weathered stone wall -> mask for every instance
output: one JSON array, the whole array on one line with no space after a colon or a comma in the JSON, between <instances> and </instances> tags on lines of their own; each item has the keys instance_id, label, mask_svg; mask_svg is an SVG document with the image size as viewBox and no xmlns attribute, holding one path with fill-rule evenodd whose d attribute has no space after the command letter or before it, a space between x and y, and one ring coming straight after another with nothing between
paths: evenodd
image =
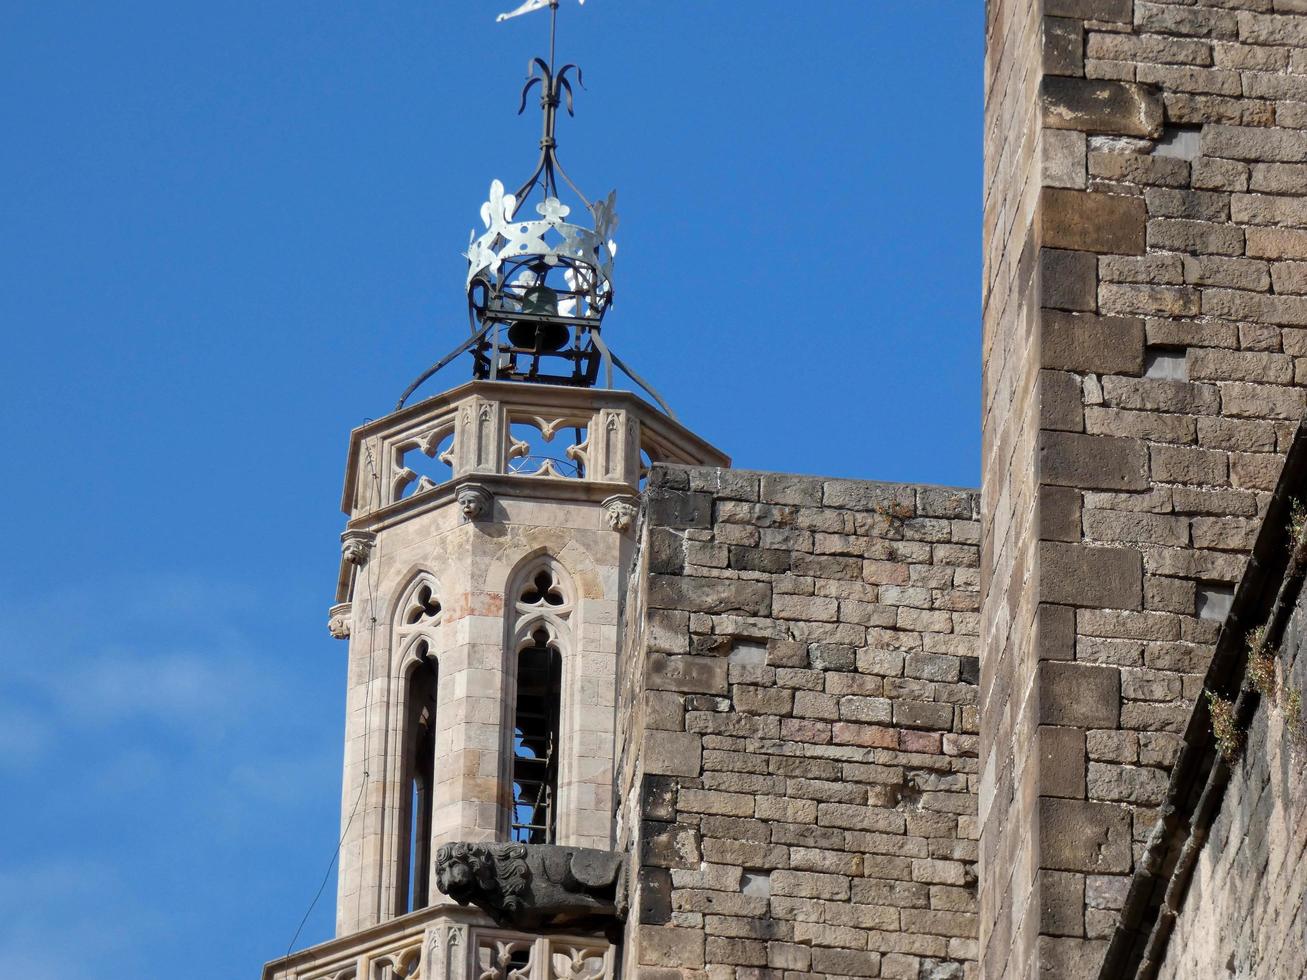
<instances>
[{"instance_id":1,"label":"weathered stone wall","mask_svg":"<svg viewBox=\"0 0 1307 980\"><path fill-rule=\"evenodd\" d=\"M986 34L982 438L982 592L991 597L981 607L982 650L979 701L981 710L979 822L982 827L979 902L979 944L988 974L999 977L1006 966L1013 928L1022 923L1024 909L1012 907L1030 892L1030 868L1035 865L1029 810L1033 794L1031 681L1035 651L1034 606L1025 582L1036 571L1034 522L1036 513L1035 450L1039 424L1040 374L1036 347L1038 311L1036 269L1039 256L1035 222L1039 194L1040 130L1037 124L1039 72L1039 3L1029 0L998 0L988 5Z\"/></svg>"},{"instance_id":2,"label":"weathered stone wall","mask_svg":"<svg viewBox=\"0 0 1307 980\"><path fill-rule=\"evenodd\" d=\"M674 977L959 977L975 975L976 628L978 601L978 496L971 491L694 468L656 467L647 488L634 590L624 601L618 754L619 846L634 851L633 900L625 947L627 976L656 980Z\"/></svg>"},{"instance_id":3,"label":"weathered stone wall","mask_svg":"<svg viewBox=\"0 0 1307 980\"><path fill-rule=\"evenodd\" d=\"M1229 587L1239 576L1304 398L1307 359L1307 76L1307 5L1298 0L1039 0L990 3L987 126L985 443L982 650L981 934L987 976L1094 975L1126 880L1163 796L1178 737L1201 681ZM1024 240L1019 228L1033 189L1038 198ZM1012 164L1034 146L1039 170ZM1031 463L1027 430L1034 418L1039 430Z\"/></svg>"},{"instance_id":4,"label":"weathered stone wall","mask_svg":"<svg viewBox=\"0 0 1307 980\"><path fill-rule=\"evenodd\" d=\"M1307 977L1307 907L1303 907L1307 892L1307 772L1303 764L1307 746L1288 727L1283 696L1273 702L1263 699L1245 737L1245 749L1233 773L1200 856L1166 950L1167 956L1158 975L1166 980L1223 975L1264 978ZM1307 609L1301 592L1279 650L1280 683L1307 689Z\"/></svg>"}]
</instances>

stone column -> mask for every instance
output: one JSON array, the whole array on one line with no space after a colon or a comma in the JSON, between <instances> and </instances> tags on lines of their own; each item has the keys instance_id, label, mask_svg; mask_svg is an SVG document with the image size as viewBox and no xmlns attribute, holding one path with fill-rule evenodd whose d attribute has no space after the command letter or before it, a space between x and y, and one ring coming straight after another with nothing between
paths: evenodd
<instances>
[{"instance_id":1,"label":"stone column","mask_svg":"<svg viewBox=\"0 0 1307 980\"><path fill-rule=\"evenodd\" d=\"M1297 381L1307 374L1307 265L1307 183L1307 17L1302 3L1285 0L1227 0L1182 4L1125 0L993 0L987 22L981 709L981 953L985 977L1095 976L1136 855L1153 827L1180 729L1199 690L1211 646L1305 399Z\"/></svg>"}]
</instances>

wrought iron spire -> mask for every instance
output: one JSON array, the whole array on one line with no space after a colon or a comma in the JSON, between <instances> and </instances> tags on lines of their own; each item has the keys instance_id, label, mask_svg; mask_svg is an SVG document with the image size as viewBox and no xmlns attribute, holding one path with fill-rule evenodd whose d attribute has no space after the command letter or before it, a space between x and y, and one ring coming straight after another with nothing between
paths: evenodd
<instances>
[{"instance_id":1,"label":"wrought iron spire","mask_svg":"<svg viewBox=\"0 0 1307 980\"><path fill-rule=\"evenodd\" d=\"M615 191L592 203L569 176L558 159L556 129L559 106L574 116L573 79L583 87L581 68L571 62L557 68L555 59L559 0L528 0L499 21L548 7L550 20L548 60L536 56L528 65L529 76L521 91L518 114L524 113L531 90L538 88L542 117L539 158L530 176L510 195L499 180L494 180L480 214L486 229L471 234L466 255L469 265L466 279L471 336L419 378L401 396L399 406L432 375L465 351L472 352L476 378L585 386L595 386L602 369L604 386L611 387L614 365L648 393L667 414L675 416L660 396L609 349L601 337L602 320L613 302L614 233L618 225ZM560 198L560 179L584 210L571 207ZM587 212L592 220L587 224L566 221ZM536 218L523 209L533 199Z\"/></svg>"}]
</instances>

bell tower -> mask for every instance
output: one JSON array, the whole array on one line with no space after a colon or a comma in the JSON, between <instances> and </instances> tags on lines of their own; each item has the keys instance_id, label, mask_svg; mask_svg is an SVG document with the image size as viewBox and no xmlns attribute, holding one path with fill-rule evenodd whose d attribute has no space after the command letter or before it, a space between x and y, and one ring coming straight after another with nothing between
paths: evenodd
<instances>
[{"instance_id":1,"label":"bell tower","mask_svg":"<svg viewBox=\"0 0 1307 980\"><path fill-rule=\"evenodd\" d=\"M351 433L342 505L347 518L330 632L348 645L348 678L335 940L268 964L268 980L613 976L625 904L626 857L615 851L614 745L620 606L626 594L644 474L652 462L727 465L726 457L678 423L662 399L611 350L601 332L614 300L615 194L591 202L570 180L557 158L556 124L560 107L571 113L576 65L556 66L553 54L558 0L530 0L511 15L547 8L550 20L550 57L534 59L519 111L537 95L543 118L538 159L529 177L511 193L494 180L467 249L468 336L405 391L394 411ZM438 371L459 361L470 368L471 380L422 400L411 399ZM647 398L613 387L615 370L631 379Z\"/></svg>"}]
</instances>

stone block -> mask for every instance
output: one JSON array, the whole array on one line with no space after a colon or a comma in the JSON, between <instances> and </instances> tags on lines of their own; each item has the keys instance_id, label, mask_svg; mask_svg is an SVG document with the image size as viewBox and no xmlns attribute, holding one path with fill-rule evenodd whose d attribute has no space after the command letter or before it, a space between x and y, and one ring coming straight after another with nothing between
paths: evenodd
<instances>
[{"instance_id":1,"label":"stone block","mask_svg":"<svg viewBox=\"0 0 1307 980\"><path fill-rule=\"evenodd\" d=\"M1040 287L1040 302L1044 307L1077 311L1094 311L1097 306L1098 276L1098 258L1093 252L1048 248L1041 248L1040 253L1039 279Z\"/></svg>"},{"instance_id":2,"label":"stone block","mask_svg":"<svg viewBox=\"0 0 1307 980\"><path fill-rule=\"evenodd\" d=\"M1238 14L1239 39L1245 43L1302 47L1307 46L1307 19L1300 16L1285 16L1254 12L1249 10L1240 10Z\"/></svg>"},{"instance_id":3,"label":"stone block","mask_svg":"<svg viewBox=\"0 0 1307 980\"><path fill-rule=\"evenodd\" d=\"M1202 143L1204 156L1260 162L1298 162L1307 160L1307 132L1251 126L1237 126L1213 124L1203 126Z\"/></svg>"},{"instance_id":4,"label":"stone block","mask_svg":"<svg viewBox=\"0 0 1307 980\"><path fill-rule=\"evenodd\" d=\"M789 571L792 559L792 553L784 550L739 546L732 545L729 549L729 567L733 569L777 574Z\"/></svg>"},{"instance_id":5,"label":"stone block","mask_svg":"<svg viewBox=\"0 0 1307 980\"><path fill-rule=\"evenodd\" d=\"M639 891L638 922L643 925L664 925L670 922L672 917L671 902L672 881L669 869L645 867L639 870Z\"/></svg>"},{"instance_id":6,"label":"stone block","mask_svg":"<svg viewBox=\"0 0 1307 980\"><path fill-rule=\"evenodd\" d=\"M1077 488L1045 485L1039 488L1038 519L1039 536L1043 540L1078 542L1081 538L1081 521L1082 495Z\"/></svg>"},{"instance_id":7,"label":"stone block","mask_svg":"<svg viewBox=\"0 0 1307 980\"><path fill-rule=\"evenodd\" d=\"M1251 166L1249 188L1254 191L1270 193L1299 193L1307 181L1307 165L1278 163L1256 163Z\"/></svg>"},{"instance_id":8,"label":"stone block","mask_svg":"<svg viewBox=\"0 0 1307 980\"><path fill-rule=\"evenodd\" d=\"M645 735L644 750L642 754L644 771L651 775L666 775L698 777L701 770L702 740L697 734L665 731L648 731Z\"/></svg>"},{"instance_id":9,"label":"stone block","mask_svg":"<svg viewBox=\"0 0 1307 980\"><path fill-rule=\"evenodd\" d=\"M689 826L658 821L644 820L641 825L640 840L641 847L640 863L644 865L673 868L688 868L696 866L701 860L698 832Z\"/></svg>"},{"instance_id":10,"label":"stone block","mask_svg":"<svg viewBox=\"0 0 1307 980\"><path fill-rule=\"evenodd\" d=\"M1241 80L1238 72L1185 66L1139 64L1136 70L1136 77L1139 82L1156 84L1169 94L1176 93L1196 93L1202 96L1239 96L1241 92ZM1175 121L1182 121L1171 114Z\"/></svg>"},{"instance_id":11,"label":"stone block","mask_svg":"<svg viewBox=\"0 0 1307 980\"><path fill-rule=\"evenodd\" d=\"M1205 67L1212 65L1212 46L1205 41L1147 33L1095 32L1090 35L1086 53L1089 58L1096 60Z\"/></svg>"},{"instance_id":12,"label":"stone block","mask_svg":"<svg viewBox=\"0 0 1307 980\"><path fill-rule=\"evenodd\" d=\"M1271 277L1276 293L1285 294L1307 294L1307 262L1281 262L1274 265L1271 269Z\"/></svg>"},{"instance_id":13,"label":"stone block","mask_svg":"<svg viewBox=\"0 0 1307 980\"><path fill-rule=\"evenodd\" d=\"M822 482L816 478L791 474L767 473L762 476L760 485L759 498L764 503L783 505L820 506L822 497Z\"/></svg>"},{"instance_id":14,"label":"stone block","mask_svg":"<svg viewBox=\"0 0 1307 980\"><path fill-rule=\"evenodd\" d=\"M686 560L686 541L684 535L673 528L653 526L649 528L647 552L650 574L678 575L684 572Z\"/></svg>"},{"instance_id":15,"label":"stone block","mask_svg":"<svg viewBox=\"0 0 1307 980\"><path fill-rule=\"evenodd\" d=\"M1041 849L1041 867L1046 869L1101 874L1129 872L1131 865L1131 826L1129 810L1114 804L1090 801L1042 797L1038 801L1038 814Z\"/></svg>"},{"instance_id":16,"label":"stone block","mask_svg":"<svg viewBox=\"0 0 1307 980\"><path fill-rule=\"evenodd\" d=\"M792 971L805 974L810 973L811 953L811 946L773 941L768 943L768 966L776 970Z\"/></svg>"},{"instance_id":17,"label":"stone block","mask_svg":"<svg viewBox=\"0 0 1307 980\"><path fill-rule=\"evenodd\" d=\"M1046 16L1043 20L1043 68L1046 75L1078 76L1084 73L1084 24L1079 20Z\"/></svg>"},{"instance_id":18,"label":"stone block","mask_svg":"<svg viewBox=\"0 0 1307 980\"><path fill-rule=\"evenodd\" d=\"M1104 281L1164 284L1179 284L1183 282L1183 263L1180 256L1165 254L1138 256L1099 256L1099 271Z\"/></svg>"},{"instance_id":19,"label":"stone block","mask_svg":"<svg viewBox=\"0 0 1307 980\"><path fill-rule=\"evenodd\" d=\"M811 968L814 973L850 977L877 977L880 973L880 953L874 951L832 948L820 946L814 946L811 951Z\"/></svg>"},{"instance_id":20,"label":"stone block","mask_svg":"<svg viewBox=\"0 0 1307 980\"><path fill-rule=\"evenodd\" d=\"M1232 484L1237 487L1265 491L1273 491L1276 487L1283 462L1283 457L1277 453L1268 454L1256 453L1233 453L1230 459Z\"/></svg>"},{"instance_id":21,"label":"stone block","mask_svg":"<svg viewBox=\"0 0 1307 980\"><path fill-rule=\"evenodd\" d=\"M1090 176L1117 183L1151 186L1185 187L1189 185L1189 166L1186 160L1162 155L1142 155L1131 148L1114 147L1110 150L1096 147L1088 152L1087 161Z\"/></svg>"},{"instance_id":22,"label":"stone block","mask_svg":"<svg viewBox=\"0 0 1307 980\"><path fill-rule=\"evenodd\" d=\"M922 487L917 490L917 511L920 516L927 517L959 519L970 519L974 517L977 500L977 495L974 491L958 490L945 487Z\"/></svg>"},{"instance_id":23,"label":"stone block","mask_svg":"<svg viewBox=\"0 0 1307 980\"><path fill-rule=\"evenodd\" d=\"M711 525L712 507L712 496L707 493L690 493L664 487L650 489L646 494L647 519L650 525L678 528L706 528Z\"/></svg>"},{"instance_id":24,"label":"stone block","mask_svg":"<svg viewBox=\"0 0 1307 980\"><path fill-rule=\"evenodd\" d=\"M1079 377L1070 373L1046 370L1040 372L1038 393L1039 421L1041 427L1050 430L1063 430L1078 433L1083 430L1083 392Z\"/></svg>"},{"instance_id":25,"label":"stone block","mask_svg":"<svg viewBox=\"0 0 1307 980\"><path fill-rule=\"evenodd\" d=\"M1100 287L1099 303L1102 313L1121 315L1144 315L1174 317L1185 317L1196 316L1201 312L1200 292L1192 287L1164 286L1145 284L1119 284L1103 283Z\"/></svg>"},{"instance_id":26,"label":"stone block","mask_svg":"<svg viewBox=\"0 0 1307 980\"><path fill-rule=\"evenodd\" d=\"M821 503L826 507L909 516L913 515L914 493L912 487L855 480L828 480L823 483Z\"/></svg>"},{"instance_id":27,"label":"stone block","mask_svg":"<svg viewBox=\"0 0 1307 980\"><path fill-rule=\"evenodd\" d=\"M1191 447L1152 445L1149 450L1151 478L1154 482L1217 486L1228 484L1228 472L1227 457L1224 452L1204 450Z\"/></svg>"},{"instance_id":28,"label":"stone block","mask_svg":"<svg viewBox=\"0 0 1307 980\"><path fill-rule=\"evenodd\" d=\"M1307 202L1301 198L1258 194L1233 194L1230 204L1231 218L1237 223L1261 225L1286 225L1301 228L1307 225Z\"/></svg>"},{"instance_id":29,"label":"stone block","mask_svg":"<svg viewBox=\"0 0 1307 980\"><path fill-rule=\"evenodd\" d=\"M1144 490L1148 487L1146 446L1141 440L1109 436L1090 435L1071 432L1044 431L1040 433L1038 472L1041 481L1057 485L1110 490Z\"/></svg>"},{"instance_id":30,"label":"stone block","mask_svg":"<svg viewBox=\"0 0 1307 980\"><path fill-rule=\"evenodd\" d=\"M751 616L765 616L771 612L771 588L765 582L678 575L651 575L649 579L648 600L650 608L672 609L719 614L733 614Z\"/></svg>"},{"instance_id":31,"label":"stone block","mask_svg":"<svg viewBox=\"0 0 1307 980\"><path fill-rule=\"evenodd\" d=\"M1230 195L1200 191L1150 187L1145 190L1145 199L1150 217L1156 216L1214 221L1226 221L1230 219Z\"/></svg>"},{"instance_id":32,"label":"stone block","mask_svg":"<svg viewBox=\"0 0 1307 980\"><path fill-rule=\"evenodd\" d=\"M1155 218L1147 223L1147 244L1149 248L1196 253L1238 256L1244 254L1245 234L1242 229L1223 223L1184 219Z\"/></svg>"},{"instance_id":33,"label":"stone block","mask_svg":"<svg viewBox=\"0 0 1307 980\"><path fill-rule=\"evenodd\" d=\"M1243 191L1249 187L1250 171L1247 165L1236 161L1201 158L1192 163L1192 185L1196 188L1230 191Z\"/></svg>"},{"instance_id":34,"label":"stone block","mask_svg":"<svg viewBox=\"0 0 1307 980\"><path fill-rule=\"evenodd\" d=\"M1253 227L1246 230L1246 249L1249 256L1273 259L1307 259L1307 231L1265 227Z\"/></svg>"},{"instance_id":35,"label":"stone block","mask_svg":"<svg viewBox=\"0 0 1307 980\"><path fill-rule=\"evenodd\" d=\"M953 717L953 708L951 704L906 700L897 700L893 706L894 724L902 727L943 730L951 729Z\"/></svg>"},{"instance_id":36,"label":"stone block","mask_svg":"<svg viewBox=\"0 0 1307 980\"><path fill-rule=\"evenodd\" d=\"M1168 413L1138 412L1094 406L1087 406L1085 410L1085 431L1091 434L1113 435L1178 444L1193 444L1196 439L1196 420L1191 417Z\"/></svg>"},{"instance_id":37,"label":"stone block","mask_svg":"<svg viewBox=\"0 0 1307 980\"><path fill-rule=\"evenodd\" d=\"M1166 772L1156 768L1096 763L1089 763L1088 779L1087 783L1089 795L1098 800L1121 802L1144 806L1157 806L1164 800L1168 784Z\"/></svg>"},{"instance_id":38,"label":"stone block","mask_svg":"<svg viewBox=\"0 0 1307 980\"><path fill-rule=\"evenodd\" d=\"M1040 341L1041 363L1044 368L1105 374L1139 375L1143 372L1145 337L1143 321L1137 318L1079 315L1053 310L1045 310L1042 315L1042 331Z\"/></svg>"},{"instance_id":39,"label":"stone block","mask_svg":"<svg viewBox=\"0 0 1307 980\"><path fill-rule=\"evenodd\" d=\"M1214 385L1162 379L1143 379L1111 376L1101 379L1105 402L1112 407L1137 411L1161 412L1188 415L1217 415L1221 407L1220 390Z\"/></svg>"},{"instance_id":40,"label":"stone block","mask_svg":"<svg viewBox=\"0 0 1307 980\"><path fill-rule=\"evenodd\" d=\"M1040 932L1046 935L1069 936L1082 936L1084 931L1084 911L1085 879L1083 875L1072 872L1041 870L1039 874L1039 912Z\"/></svg>"},{"instance_id":41,"label":"stone block","mask_svg":"<svg viewBox=\"0 0 1307 980\"><path fill-rule=\"evenodd\" d=\"M643 818L654 821L669 822L675 820L676 804L677 780L668 777L646 775L641 781L640 812Z\"/></svg>"},{"instance_id":42,"label":"stone block","mask_svg":"<svg viewBox=\"0 0 1307 980\"><path fill-rule=\"evenodd\" d=\"M1041 132L1042 186L1084 189L1087 183L1087 136L1080 131L1046 129Z\"/></svg>"},{"instance_id":43,"label":"stone block","mask_svg":"<svg viewBox=\"0 0 1307 980\"><path fill-rule=\"evenodd\" d=\"M1098 977L1100 966L1106 954L1108 945L1107 941L1045 936L1039 936L1037 950L1038 962L1037 971L1034 975L1045 980L1094 980Z\"/></svg>"},{"instance_id":44,"label":"stone block","mask_svg":"<svg viewBox=\"0 0 1307 980\"><path fill-rule=\"evenodd\" d=\"M1130 82L1077 78L1051 74L1044 77L1041 84L1041 100L1043 123L1050 128L1078 130L1089 133L1132 136L1155 137L1161 134L1163 123L1163 104L1157 90Z\"/></svg>"},{"instance_id":45,"label":"stone block","mask_svg":"<svg viewBox=\"0 0 1307 980\"><path fill-rule=\"evenodd\" d=\"M1035 625L1037 654L1040 660L1052 660L1067 661L1075 659L1075 611L1071 607L1041 603L1037 609Z\"/></svg>"},{"instance_id":46,"label":"stone block","mask_svg":"<svg viewBox=\"0 0 1307 980\"><path fill-rule=\"evenodd\" d=\"M639 961L642 965L659 966L687 969L701 969L705 962L705 934L701 929L676 927L668 925L641 925L638 930Z\"/></svg>"},{"instance_id":47,"label":"stone block","mask_svg":"<svg viewBox=\"0 0 1307 980\"><path fill-rule=\"evenodd\" d=\"M1292 384L1294 379L1293 362L1289 356L1278 353L1195 348L1187 352L1189 376L1194 380L1235 381L1251 381L1282 385Z\"/></svg>"},{"instance_id":48,"label":"stone block","mask_svg":"<svg viewBox=\"0 0 1307 980\"><path fill-rule=\"evenodd\" d=\"M1140 254L1144 253L1147 221L1145 204L1141 198L1063 189L1045 189L1041 195L1041 226L1044 245L1049 247L1094 252L1120 254Z\"/></svg>"},{"instance_id":49,"label":"stone block","mask_svg":"<svg viewBox=\"0 0 1307 980\"><path fill-rule=\"evenodd\" d=\"M724 658L683 655L658 655L649 656L646 683L653 690L726 695L728 688L728 661Z\"/></svg>"},{"instance_id":50,"label":"stone block","mask_svg":"<svg viewBox=\"0 0 1307 980\"><path fill-rule=\"evenodd\" d=\"M1046 15L1097 21L1124 23L1131 23L1133 16L1133 0L1045 0L1044 11Z\"/></svg>"},{"instance_id":51,"label":"stone block","mask_svg":"<svg viewBox=\"0 0 1307 980\"><path fill-rule=\"evenodd\" d=\"M1059 661L1046 661L1039 664L1039 719L1042 725L1100 729L1117 728L1120 716L1120 672L1114 667Z\"/></svg>"},{"instance_id":52,"label":"stone block","mask_svg":"<svg viewBox=\"0 0 1307 980\"><path fill-rule=\"evenodd\" d=\"M1039 790L1042 795L1073 798L1084 798L1086 783L1086 750L1085 733L1081 729L1043 725L1038 730L1039 748Z\"/></svg>"},{"instance_id":53,"label":"stone block","mask_svg":"<svg viewBox=\"0 0 1307 980\"><path fill-rule=\"evenodd\" d=\"M1222 414L1234 417L1282 419L1296 422L1302 418L1307 406L1307 393L1302 388L1235 383L1221 385Z\"/></svg>"}]
</instances>

